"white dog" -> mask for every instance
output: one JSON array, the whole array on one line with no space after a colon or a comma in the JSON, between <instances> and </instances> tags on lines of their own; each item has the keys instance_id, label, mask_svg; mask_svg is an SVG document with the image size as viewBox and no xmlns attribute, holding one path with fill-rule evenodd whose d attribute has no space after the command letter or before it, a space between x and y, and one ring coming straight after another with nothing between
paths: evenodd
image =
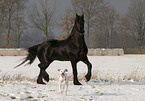
<instances>
[{"instance_id":1,"label":"white dog","mask_svg":"<svg viewBox=\"0 0 145 101\"><path fill-rule=\"evenodd\" d=\"M63 94L64 92L66 96L67 95L68 83L68 77L66 72L68 72L68 70L66 69L63 71L60 69L57 70L60 71L59 82L59 93Z\"/></svg>"}]
</instances>

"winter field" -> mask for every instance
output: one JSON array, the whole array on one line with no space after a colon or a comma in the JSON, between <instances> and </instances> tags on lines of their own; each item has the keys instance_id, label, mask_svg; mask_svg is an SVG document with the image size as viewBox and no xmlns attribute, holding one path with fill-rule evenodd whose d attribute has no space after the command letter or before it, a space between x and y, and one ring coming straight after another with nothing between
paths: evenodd
<instances>
[{"instance_id":1,"label":"winter field","mask_svg":"<svg viewBox=\"0 0 145 101\"><path fill-rule=\"evenodd\" d=\"M84 77L87 71L87 66L81 62L78 63L78 75L80 82L84 85L80 86L76 86L72 84L72 70L70 62L63 62L55 61L51 64L47 70L51 79L50 82L45 85L39 85L36 83L36 79L39 73L38 63L39 63L38 59L36 59L34 63L32 65L28 66L21 66L15 69L13 67L20 63L22 61L18 61L24 58L24 56L0 56L0 101L145 101L145 55L126 55L124 56L89 56L89 59L93 66L93 71L92 69L93 75L91 81L87 82L85 82ZM68 92L67 96L59 94L58 91L58 80L59 72L57 71L59 68L62 69L68 68L69 82Z\"/></svg>"}]
</instances>

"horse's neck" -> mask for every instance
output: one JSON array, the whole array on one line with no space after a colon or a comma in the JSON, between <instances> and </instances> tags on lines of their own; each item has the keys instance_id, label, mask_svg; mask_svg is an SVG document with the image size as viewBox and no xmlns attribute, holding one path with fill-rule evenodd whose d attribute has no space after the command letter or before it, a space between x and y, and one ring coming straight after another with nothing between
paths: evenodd
<instances>
[{"instance_id":1,"label":"horse's neck","mask_svg":"<svg viewBox=\"0 0 145 101\"><path fill-rule=\"evenodd\" d=\"M79 35L80 33L78 31L76 26L74 24L74 27L73 27L69 37L72 38L74 38L72 39L76 41L80 40L81 36Z\"/></svg>"},{"instance_id":2,"label":"horse's neck","mask_svg":"<svg viewBox=\"0 0 145 101\"><path fill-rule=\"evenodd\" d=\"M79 46L84 47L82 46L86 47L87 47L84 39L84 35L81 35L78 31L76 27L77 26L74 26L68 38L70 39L68 40L72 40L70 41L76 43L76 45L80 45L77 47L81 47Z\"/></svg>"}]
</instances>

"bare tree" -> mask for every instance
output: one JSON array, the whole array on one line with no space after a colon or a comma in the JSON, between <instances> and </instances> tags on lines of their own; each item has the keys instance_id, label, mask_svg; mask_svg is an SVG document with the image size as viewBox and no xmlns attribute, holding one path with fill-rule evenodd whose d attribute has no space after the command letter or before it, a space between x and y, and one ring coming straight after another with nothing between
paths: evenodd
<instances>
[{"instance_id":1,"label":"bare tree","mask_svg":"<svg viewBox=\"0 0 145 101\"><path fill-rule=\"evenodd\" d=\"M22 10L24 10L25 6L23 5L25 4L27 0L0 0L0 15L1 13L0 20L0 24L1 22L2 26L5 26L5 28L7 31L7 36L6 41L7 39L7 43L6 47L10 47L10 46L12 42L10 42L12 39L11 35L16 33L14 32L17 30L19 31L19 35L18 35L20 39L20 32L21 34L20 29L21 31L20 27L21 29L23 25L24 27L24 23L21 22L25 19L23 18L25 17L19 16L22 15L23 15L23 11ZM16 24L17 28L15 26ZM21 14L20 13L21 10ZM21 18L21 21L20 20Z\"/></svg>"},{"instance_id":2,"label":"bare tree","mask_svg":"<svg viewBox=\"0 0 145 101\"><path fill-rule=\"evenodd\" d=\"M118 28L117 26L118 33L120 37L120 43L122 48L124 48L126 43L125 43L127 36L126 38L127 32L128 31L129 33L129 25L128 21L126 17L121 17L118 23Z\"/></svg>"},{"instance_id":3,"label":"bare tree","mask_svg":"<svg viewBox=\"0 0 145 101\"><path fill-rule=\"evenodd\" d=\"M90 33L90 29L94 24L94 20L96 15L104 6L105 5L104 0L71 0L72 2L73 8L76 14L76 12L84 13L85 15L87 27L87 40L88 48L90 46L89 43L90 45L89 40Z\"/></svg>"},{"instance_id":4,"label":"bare tree","mask_svg":"<svg viewBox=\"0 0 145 101\"><path fill-rule=\"evenodd\" d=\"M14 21L15 25L13 29L16 34L17 32L16 37L16 42L18 49L20 46L20 39L23 32L27 29L26 25L27 25L26 21L24 19L24 11L26 7L25 4L27 1L28 0L23 0L16 3L16 10L14 18Z\"/></svg>"},{"instance_id":5,"label":"bare tree","mask_svg":"<svg viewBox=\"0 0 145 101\"><path fill-rule=\"evenodd\" d=\"M5 2L4 4L4 0L0 0L0 33L1 31L0 36L0 41L1 39L0 43L2 47L3 45L3 40L4 42L3 38L4 39L3 35L3 31L4 33L6 29L5 27L6 27L4 22L5 14L5 10L7 5L6 4Z\"/></svg>"},{"instance_id":6,"label":"bare tree","mask_svg":"<svg viewBox=\"0 0 145 101\"><path fill-rule=\"evenodd\" d=\"M10 45L10 38L11 30L12 26L11 26L13 18L13 14L15 13L16 9L15 4L16 6L16 3L20 0L2 0L1 4L0 5L2 5L2 16L3 14L2 20L3 18L5 25L6 23L7 33L7 47L11 46Z\"/></svg>"},{"instance_id":7,"label":"bare tree","mask_svg":"<svg viewBox=\"0 0 145 101\"><path fill-rule=\"evenodd\" d=\"M61 19L61 24L60 25L62 29L62 33L63 32L61 36L61 39L64 39L68 37L72 28L74 24L74 16L72 16L71 12L70 14L71 10L67 9L66 13Z\"/></svg>"},{"instance_id":8,"label":"bare tree","mask_svg":"<svg viewBox=\"0 0 145 101\"><path fill-rule=\"evenodd\" d=\"M104 38L104 40L106 44L106 48L112 47L113 41L113 35L115 28L116 23L118 18L118 15L115 10L112 6L105 6L96 16L96 30L97 28L96 32L101 34L106 36Z\"/></svg>"},{"instance_id":9,"label":"bare tree","mask_svg":"<svg viewBox=\"0 0 145 101\"><path fill-rule=\"evenodd\" d=\"M139 46L141 47L144 43L144 39L145 35L144 37L145 31L145 0L132 0L131 3L131 4L128 10L128 16L127 16L129 21L129 25L131 30L131 34L133 35L134 39L138 45Z\"/></svg>"},{"instance_id":10,"label":"bare tree","mask_svg":"<svg viewBox=\"0 0 145 101\"><path fill-rule=\"evenodd\" d=\"M0 0L0 24L1 26L3 22L5 17L5 12L7 4L8 3L4 3L4 0Z\"/></svg>"},{"instance_id":11,"label":"bare tree","mask_svg":"<svg viewBox=\"0 0 145 101\"><path fill-rule=\"evenodd\" d=\"M31 13L30 18L31 23L32 21L33 27L34 27L42 31L45 35L45 39L48 40L48 35L51 31L52 24L54 12L55 10L55 5L54 8L51 7L52 3L51 5L52 1L48 0L39 0L39 4L37 4L33 5L33 9L34 8Z\"/></svg>"},{"instance_id":12,"label":"bare tree","mask_svg":"<svg viewBox=\"0 0 145 101\"><path fill-rule=\"evenodd\" d=\"M120 18L118 22L118 25L116 29L117 31L118 36L119 34L119 39L121 47L124 49L131 47L137 46L136 45L136 44L132 37L131 33L130 32L129 22L127 16L120 16Z\"/></svg>"}]
</instances>

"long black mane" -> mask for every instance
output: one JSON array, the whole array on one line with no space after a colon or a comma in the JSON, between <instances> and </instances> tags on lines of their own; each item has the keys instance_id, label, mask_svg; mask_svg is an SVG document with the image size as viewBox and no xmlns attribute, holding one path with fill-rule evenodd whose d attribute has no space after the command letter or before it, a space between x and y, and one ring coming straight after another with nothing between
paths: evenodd
<instances>
[{"instance_id":1,"label":"long black mane","mask_svg":"<svg viewBox=\"0 0 145 101\"><path fill-rule=\"evenodd\" d=\"M82 61L86 64L87 64L88 68L88 72L86 76L86 81L89 81L91 77L91 70L92 66L88 59L87 55L88 51L88 49L85 42L84 37L84 15L80 16L76 14L76 16L75 23L71 32L69 36L64 40L49 40L38 45L33 46L29 48L28 49L28 54L25 60L20 64L17 67L23 64L28 60L29 60L29 63L27 64L32 64L36 57L37 56L40 62L38 65L40 69L40 73L38 77L37 82L39 84L45 84L42 79L43 77L44 79L44 80L48 82L49 80L49 76L46 71L45 71L50 64L55 60L66 61L70 61L72 65L73 73L73 81L75 85L80 85L82 84L78 81L77 72L77 62Z\"/></svg>"}]
</instances>

